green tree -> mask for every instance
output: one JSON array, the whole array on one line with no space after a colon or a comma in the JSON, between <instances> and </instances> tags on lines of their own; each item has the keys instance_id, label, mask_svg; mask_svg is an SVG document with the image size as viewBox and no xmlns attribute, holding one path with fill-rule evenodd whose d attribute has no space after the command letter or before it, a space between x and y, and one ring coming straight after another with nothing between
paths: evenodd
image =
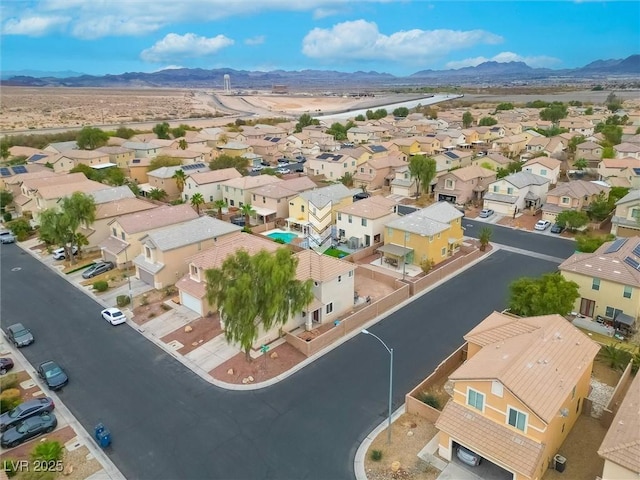
<instances>
[{"instance_id":1,"label":"green tree","mask_svg":"<svg viewBox=\"0 0 640 480\"><path fill-rule=\"evenodd\" d=\"M526 105L527 108L538 108L540 109L545 108L549 106L549 103L545 101L541 100L536 100L532 102L528 102Z\"/></svg>"},{"instance_id":2,"label":"green tree","mask_svg":"<svg viewBox=\"0 0 640 480\"><path fill-rule=\"evenodd\" d=\"M554 102L549 106L541 111L539 115L542 120L549 121L556 123L561 119L566 118L568 114L567 107L563 104L559 102Z\"/></svg>"},{"instance_id":3,"label":"green tree","mask_svg":"<svg viewBox=\"0 0 640 480\"><path fill-rule=\"evenodd\" d=\"M616 96L614 92L611 92L607 97L606 101L607 109L612 112L614 112L621 109L622 107L622 101Z\"/></svg>"},{"instance_id":4,"label":"green tree","mask_svg":"<svg viewBox=\"0 0 640 480\"><path fill-rule=\"evenodd\" d=\"M355 121L357 121L362 122L366 120L365 116L361 114L360 114L355 117Z\"/></svg>"},{"instance_id":5,"label":"green tree","mask_svg":"<svg viewBox=\"0 0 640 480\"><path fill-rule=\"evenodd\" d=\"M576 239L576 250L583 253L593 253L603 244L608 241L614 240L615 236L611 234L605 235L600 235L585 234L581 235L577 235L575 241Z\"/></svg>"},{"instance_id":6,"label":"green tree","mask_svg":"<svg viewBox=\"0 0 640 480\"><path fill-rule=\"evenodd\" d=\"M212 170L218 170L228 168L234 168L243 175L247 175L250 161L246 157L232 156L223 154L212 160L209 164L209 168Z\"/></svg>"},{"instance_id":7,"label":"green tree","mask_svg":"<svg viewBox=\"0 0 640 480\"><path fill-rule=\"evenodd\" d=\"M394 117L398 117L403 118L407 117L409 114L409 109L406 107L399 107L395 109L394 109L392 113Z\"/></svg>"},{"instance_id":8,"label":"green tree","mask_svg":"<svg viewBox=\"0 0 640 480\"><path fill-rule=\"evenodd\" d=\"M573 163L573 167L580 171L581 171L585 170L588 166L588 161L584 158L579 158Z\"/></svg>"},{"instance_id":9,"label":"green tree","mask_svg":"<svg viewBox=\"0 0 640 480\"><path fill-rule=\"evenodd\" d=\"M13 194L11 191L5 190L1 190L0 193L0 213L4 213L7 206L8 206L13 202L14 198Z\"/></svg>"},{"instance_id":10,"label":"green tree","mask_svg":"<svg viewBox=\"0 0 640 480\"><path fill-rule=\"evenodd\" d=\"M178 189L181 194L183 192L187 176L182 169L177 169L174 173L172 177L175 181Z\"/></svg>"},{"instance_id":11,"label":"green tree","mask_svg":"<svg viewBox=\"0 0 640 480\"><path fill-rule=\"evenodd\" d=\"M479 126L492 126L497 124L498 122L495 118L491 117L482 117L478 123Z\"/></svg>"},{"instance_id":12,"label":"green tree","mask_svg":"<svg viewBox=\"0 0 640 480\"><path fill-rule=\"evenodd\" d=\"M348 187L352 187L354 183L354 179L353 174L352 172L345 172L345 174L339 179L342 184Z\"/></svg>"},{"instance_id":13,"label":"green tree","mask_svg":"<svg viewBox=\"0 0 640 480\"><path fill-rule=\"evenodd\" d=\"M409 165L408 167L411 178L415 178L417 185L417 196L420 196L420 188L422 187L423 192L430 193L431 182L436 174L436 163L433 158L422 155L414 155L409 161Z\"/></svg>"},{"instance_id":14,"label":"green tree","mask_svg":"<svg viewBox=\"0 0 640 480\"><path fill-rule=\"evenodd\" d=\"M201 193L197 192L192 195L191 200L190 202L191 206L195 207L198 214L200 214L200 207L205 203L203 195Z\"/></svg>"},{"instance_id":15,"label":"green tree","mask_svg":"<svg viewBox=\"0 0 640 480\"><path fill-rule=\"evenodd\" d=\"M171 133L174 138L177 138L184 137L186 133L186 128L185 130L184 126L180 125L181 126L171 129Z\"/></svg>"},{"instance_id":16,"label":"green tree","mask_svg":"<svg viewBox=\"0 0 640 480\"><path fill-rule=\"evenodd\" d=\"M63 448L59 441L46 441L45 442L41 442L36 446L33 449L30 454L32 460L40 460L46 462L55 462L61 460L63 456Z\"/></svg>"},{"instance_id":17,"label":"green tree","mask_svg":"<svg viewBox=\"0 0 640 480\"><path fill-rule=\"evenodd\" d=\"M16 237L18 241L23 241L27 239L33 230L28 220L22 217L11 221L5 225L9 228Z\"/></svg>"},{"instance_id":18,"label":"green tree","mask_svg":"<svg viewBox=\"0 0 640 480\"><path fill-rule=\"evenodd\" d=\"M602 192L597 198L593 200L589 206L588 214L590 218L596 221L602 221L606 219L615 207L611 205L609 201L607 196Z\"/></svg>"},{"instance_id":19,"label":"green tree","mask_svg":"<svg viewBox=\"0 0 640 480\"><path fill-rule=\"evenodd\" d=\"M623 131L621 126L612 124L598 123L594 129L596 133L600 133L604 136L608 146L617 145L621 143Z\"/></svg>"},{"instance_id":20,"label":"green tree","mask_svg":"<svg viewBox=\"0 0 640 480\"><path fill-rule=\"evenodd\" d=\"M252 256L243 250L227 257L219 269L210 269L205 272L206 282L206 295L209 303L218 307L221 319L224 323L224 331L227 341L239 343L245 352L247 361L251 361L250 351L261 330L268 331L287 322L291 316L304 310L313 299L311 279L303 282L296 279L296 271L298 260L287 248L280 248L274 254L263 250Z\"/></svg>"},{"instance_id":21,"label":"green tree","mask_svg":"<svg viewBox=\"0 0 640 480\"><path fill-rule=\"evenodd\" d=\"M180 139L178 143L178 147L182 150L186 150L188 147L188 143L185 138L181 139Z\"/></svg>"},{"instance_id":22,"label":"green tree","mask_svg":"<svg viewBox=\"0 0 640 480\"><path fill-rule=\"evenodd\" d=\"M156 136L160 139L169 139L170 137L170 127L169 123L165 122L159 124L157 124L153 127L152 132L156 134Z\"/></svg>"},{"instance_id":23,"label":"green tree","mask_svg":"<svg viewBox=\"0 0 640 480\"><path fill-rule=\"evenodd\" d=\"M10 157L10 147L9 143L5 140L3 139L0 143L0 159L1 157L4 161L5 160Z\"/></svg>"},{"instance_id":24,"label":"green tree","mask_svg":"<svg viewBox=\"0 0 640 480\"><path fill-rule=\"evenodd\" d=\"M493 229L489 227L485 227L481 229L479 233L480 251L485 251L488 244L489 244L493 234Z\"/></svg>"},{"instance_id":25,"label":"green tree","mask_svg":"<svg viewBox=\"0 0 640 480\"><path fill-rule=\"evenodd\" d=\"M613 147L613 146L606 145L604 141L602 146L603 146L602 157L604 159L611 158L615 158L615 151Z\"/></svg>"},{"instance_id":26,"label":"green tree","mask_svg":"<svg viewBox=\"0 0 640 480\"><path fill-rule=\"evenodd\" d=\"M514 313L525 317L551 314L568 315L573 309L575 301L579 297L578 284L572 281L567 281L560 273L550 273L538 278L523 277L511 283L509 287L509 309Z\"/></svg>"},{"instance_id":27,"label":"green tree","mask_svg":"<svg viewBox=\"0 0 640 480\"><path fill-rule=\"evenodd\" d=\"M94 150L107 144L109 138L108 134L101 129L87 126L81 129L77 136L76 140L77 144L80 149Z\"/></svg>"},{"instance_id":28,"label":"green tree","mask_svg":"<svg viewBox=\"0 0 640 480\"><path fill-rule=\"evenodd\" d=\"M125 139L129 139L135 135L135 131L132 129L128 128L124 126L120 126L115 132L115 136L121 138Z\"/></svg>"},{"instance_id":29,"label":"green tree","mask_svg":"<svg viewBox=\"0 0 640 480\"><path fill-rule=\"evenodd\" d=\"M466 111L463 115L462 118L463 128L468 128L472 125L474 120L473 116L470 111Z\"/></svg>"},{"instance_id":30,"label":"green tree","mask_svg":"<svg viewBox=\"0 0 640 480\"><path fill-rule=\"evenodd\" d=\"M495 110L496 112L501 111L513 110L514 109L514 105L512 103L508 102L504 102L497 105Z\"/></svg>"},{"instance_id":31,"label":"green tree","mask_svg":"<svg viewBox=\"0 0 640 480\"><path fill-rule=\"evenodd\" d=\"M165 155L160 155L150 161L148 171L153 171L159 168L163 167L176 166L181 165L182 160L178 158Z\"/></svg>"},{"instance_id":32,"label":"green tree","mask_svg":"<svg viewBox=\"0 0 640 480\"><path fill-rule=\"evenodd\" d=\"M568 143L567 148L568 152L572 155L575 155L577 148L578 145L585 142L585 137L581 135L577 135L577 136L572 137Z\"/></svg>"},{"instance_id":33,"label":"green tree","mask_svg":"<svg viewBox=\"0 0 640 480\"><path fill-rule=\"evenodd\" d=\"M303 128L313 125L318 125L320 124L319 120L312 118L310 114L304 112L299 118L297 123L295 127L295 132L297 133L301 132Z\"/></svg>"},{"instance_id":34,"label":"green tree","mask_svg":"<svg viewBox=\"0 0 640 480\"><path fill-rule=\"evenodd\" d=\"M79 231L80 227L88 228L95 222L96 214L96 206L94 198L81 192L74 192L71 196L65 197L61 200L60 205L61 212L67 219L71 234L70 242L66 242L64 246L66 254L72 253L69 250L73 244L79 247L82 245L78 245ZM65 255L71 262L71 264L75 263L74 255Z\"/></svg>"},{"instance_id":35,"label":"green tree","mask_svg":"<svg viewBox=\"0 0 640 480\"><path fill-rule=\"evenodd\" d=\"M497 179L503 178L511 174L519 172L522 170L522 163L518 161L513 161L508 164L505 168L498 167L496 175Z\"/></svg>"},{"instance_id":36,"label":"green tree","mask_svg":"<svg viewBox=\"0 0 640 480\"><path fill-rule=\"evenodd\" d=\"M73 231L70 217L63 212L52 209L47 209L41 212L39 230L39 238L49 245L61 245L65 250L65 255L66 259L72 259L71 251L71 247L73 240Z\"/></svg>"},{"instance_id":37,"label":"green tree","mask_svg":"<svg viewBox=\"0 0 640 480\"><path fill-rule=\"evenodd\" d=\"M245 222L245 227L249 227L250 223L250 217L256 213L256 212L252 205L248 203L244 203L240 208L240 213L244 216Z\"/></svg>"},{"instance_id":38,"label":"green tree","mask_svg":"<svg viewBox=\"0 0 640 480\"><path fill-rule=\"evenodd\" d=\"M575 230L584 226L589 223L589 217L585 212L573 210L566 210L560 213L559 213L556 219L556 224L560 225L561 227L565 227L570 230Z\"/></svg>"},{"instance_id":39,"label":"green tree","mask_svg":"<svg viewBox=\"0 0 640 480\"><path fill-rule=\"evenodd\" d=\"M149 193L149 198L153 199L151 200L161 201L167 197L167 194L165 190L156 188L153 188Z\"/></svg>"},{"instance_id":40,"label":"green tree","mask_svg":"<svg viewBox=\"0 0 640 480\"><path fill-rule=\"evenodd\" d=\"M588 116L593 115L593 107L587 107L585 110L584 114Z\"/></svg>"},{"instance_id":41,"label":"green tree","mask_svg":"<svg viewBox=\"0 0 640 480\"><path fill-rule=\"evenodd\" d=\"M355 125L352 121L348 121L346 125L342 125L341 123L337 122L333 123L329 129L325 133L332 135L336 141L342 141L347 139L347 133L349 129L355 126Z\"/></svg>"},{"instance_id":42,"label":"green tree","mask_svg":"<svg viewBox=\"0 0 640 480\"><path fill-rule=\"evenodd\" d=\"M213 205L218 211L217 215L218 219L222 220L222 210L227 207L227 204L224 200L220 199L221 200L216 200Z\"/></svg>"}]
</instances>

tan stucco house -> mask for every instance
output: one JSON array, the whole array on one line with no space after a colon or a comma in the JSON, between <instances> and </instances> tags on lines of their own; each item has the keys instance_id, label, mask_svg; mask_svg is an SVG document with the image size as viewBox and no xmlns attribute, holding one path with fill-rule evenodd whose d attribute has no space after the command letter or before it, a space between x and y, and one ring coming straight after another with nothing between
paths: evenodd
<instances>
[{"instance_id":1,"label":"tan stucco house","mask_svg":"<svg viewBox=\"0 0 640 480\"><path fill-rule=\"evenodd\" d=\"M450 171L437 178L437 184L434 190L434 196L437 201L446 201L456 204L463 205L473 201L481 201L488 186L496 180L496 172L479 166L470 165L465 167Z\"/></svg>"}]
</instances>

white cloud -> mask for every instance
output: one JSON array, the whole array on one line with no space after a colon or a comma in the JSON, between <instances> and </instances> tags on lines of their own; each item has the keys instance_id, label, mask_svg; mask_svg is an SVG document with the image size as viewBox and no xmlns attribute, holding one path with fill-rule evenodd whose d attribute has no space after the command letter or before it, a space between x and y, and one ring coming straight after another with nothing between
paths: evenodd
<instances>
[{"instance_id":1,"label":"white cloud","mask_svg":"<svg viewBox=\"0 0 640 480\"><path fill-rule=\"evenodd\" d=\"M154 70L154 72L158 72L166 70L173 70L185 68L185 67L178 65L167 65L167 66Z\"/></svg>"},{"instance_id":2,"label":"white cloud","mask_svg":"<svg viewBox=\"0 0 640 480\"><path fill-rule=\"evenodd\" d=\"M189 33L182 35L171 33L166 35L163 39L157 42L150 48L142 51L140 57L144 60L150 62L156 62L178 60L185 58L194 58L207 56L215 54L220 50L234 44L233 40L223 35L219 35L215 37L208 38Z\"/></svg>"},{"instance_id":3,"label":"white cloud","mask_svg":"<svg viewBox=\"0 0 640 480\"><path fill-rule=\"evenodd\" d=\"M71 19L64 16L26 16L22 18L11 18L5 22L2 29L2 33L6 35L16 35L39 36L44 35L54 30L64 27Z\"/></svg>"},{"instance_id":4,"label":"white cloud","mask_svg":"<svg viewBox=\"0 0 640 480\"><path fill-rule=\"evenodd\" d=\"M451 30L421 30L417 29L396 32L389 35L380 33L376 23L363 20L358 20L336 24L330 29L316 28L309 32L303 40L302 52L309 57L319 59L385 60L387 61L412 62L441 57L452 51L472 47L479 44L496 44L502 42L502 37L482 30L457 31Z\"/></svg>"},{"instance_id":5,"label":"white cloud","mask_svg":"<svg viewBox=\"0 0 640 480\"><path fill-rule=\"evenodd\" d=\"M244 43L251 46L264 44L265 40L265 36L263 35L245 39Z\"/></svg>"},{"instance_id":6,"label":"white cloud","mask_svg":"<svg viewBox=\"0 0 640 480\"><path fill-rule=\"evenodd\" d=\"M465 67L476 66L489 61L493 61L503 63L515 61L516 62L524 62L529 66L535 68L549 68L558 65L562 61L556 58L547 56L522 56L512 52L502 52L490 58L482 56L464 59L464 60L448 62L445 67L449 69L457 69Z\"/></svg>"}]
</instances>

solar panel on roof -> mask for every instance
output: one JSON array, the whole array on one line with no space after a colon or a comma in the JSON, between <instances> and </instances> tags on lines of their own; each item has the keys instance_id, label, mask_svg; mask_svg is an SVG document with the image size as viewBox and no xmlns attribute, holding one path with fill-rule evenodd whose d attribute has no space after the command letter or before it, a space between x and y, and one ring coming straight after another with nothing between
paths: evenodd
<instances>
[{"instance_id":1,"label":"solar panel on roof","mask_svg":"<svg viewBox=\"0 0 640 480\"><path fill-rule=\"evenodd\" d=\"M35 162L42 159L46 157L48 155L40 154L34 154L29 158L29 162Z\"/></svg>"},{"instance_id":2,"label":"solar panel on roof","mask_svg":"<svg viewBox=\"0 0 640 480\"><path fill-rule=\"evenodd\" d=\"M625 257L624 262L629 265L633 268L637 270L640 270L640 263L634 259L630 257Z\"/></svg>"},{"instance_id":3,"label":"solar panel on roof","mask_svg":"<svg viewBox=\"0 0 640 480\"><path fill-rule=\"evenodd\" d=\"M182 168L184 170L188 170L197 169L205 167L206 166L202 163L195 163L197 164L193 164L183 165Z\"/></svg>"},{"instance_id":4,"label":"solar panel on roof","mask_svg":"<svg viewBox=\"0 0 640 480\"><path fill-rule=\"evenodd\" d=\"M2 167L4 168L0 168L0 175L4 177L7 176L11 176L11 174L10 169Z\"/></svg>"},{"instance_id":5,"label":"solar panel on roof","mask_svg":"<svg viewBox=\"0 0 640 480\"><path fill-rule=\"evenodd\" d=\"M640 257L640 243L634 248L633 253L633 254L639 257Z\"/></svg>"},{"instance_id":6,"label":"solar panel on roof","mask_svg":"<svg viewBox=\"0 0 640 480\"><path fill-rule=\"evenodd\" d=\"M17 165L12 167L13 172L17 174L26 173L27 173L27 170L25 166L21 165Z\"/></svg>"},{"instance_id":7,"label":"solar panel on roof","mask_svg":"<svg viewBox=\"0 0 640 480\"><path fill-rule=\"evenodd\" d=\"M626 242L628 238L622 238L614 241L608 248L605 252L606 254L611 253L617 252Z\"/></svg>"},{"instance_id":8,"label":"solar panel on roof","mask_svg":"<svg viewBox=\"0 0 640 480\"><path fill-rule=\"evenodd\" d=\"M139 164L141 161L141 159L133 159L132 162L132 164Z\"/></svg>"}]
</instances>

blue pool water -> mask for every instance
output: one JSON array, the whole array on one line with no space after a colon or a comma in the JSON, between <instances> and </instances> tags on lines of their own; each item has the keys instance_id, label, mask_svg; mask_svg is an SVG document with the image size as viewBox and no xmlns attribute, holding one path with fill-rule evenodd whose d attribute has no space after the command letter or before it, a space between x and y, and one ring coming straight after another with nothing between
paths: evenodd
<instances>
[{"instance_id":1,"label":"blue pool water","mask_svg":"<svg viewBox=\"0 0 640 480\"><path fill-rule=\"evenodd\" d=\"M285 242L286 243L291 243L292 240L298 236L294 233L282 232L273 232L266 235L269 237L273 239L279 239Z\"/></svg>"}]
</instances>

